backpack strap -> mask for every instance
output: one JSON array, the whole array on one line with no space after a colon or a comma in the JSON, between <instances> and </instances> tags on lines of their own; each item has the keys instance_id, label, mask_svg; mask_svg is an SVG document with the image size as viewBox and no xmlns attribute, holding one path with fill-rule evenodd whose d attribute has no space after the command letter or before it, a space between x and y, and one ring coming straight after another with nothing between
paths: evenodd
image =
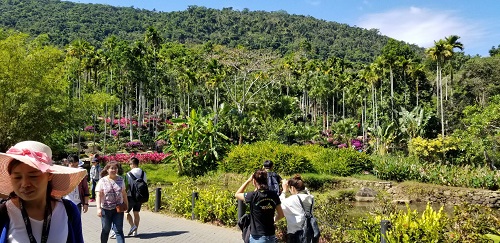
<instances>
[{"instance_id":1,"label":"backpack strap","mask_svg":"<svg viewBox=\"0 0 500 243\"><path fill-rule=\"evenodd\" d=\"M2 227L3 229L4 224L6 224L8 222L9 218L5 201L0 204L0 231Z\"/></svg>"},{"instance_id":2,"label":"backpack strap","mask_svg":"<svg viewBox=\"0 0 500 243\"><path fill-rule=\"evenodd\" d=\"M307 212L305 209L302 201L298 195L297 193L297 196L304 212L304 213L308 213ZM311 204L309 213L312 214L312 211L314 203L314 198L312 198L312 202Z\"/></svg>"},{"instance_id":3,"label":"backpack strap","mask_svg":"<svg viewBox=\"0 0 500 243\"><path fill-rule=\"evenodd\" d=\"M145 180L144 179L144 172L145 171L141 170L142 171L141 175L141 179Z\"/></svg>"},{"instance_id":4,"label":"backpack strap","mask_svg":"<svg viewBox=\"0 0 500 243\"><path fill-rule=\"evenodd\" d=\"M68 217L68 221L71 222L72 222L74 217L73 210L73 206L71 201L63 198L62 201L66 211L66 213Z\"/></svg>"},{"instance_id":5,"label":"backpack strap","mask_svg":"<svg viewBox=\"0 0 500 243\"><path fill-rule=\"evenodd\" d=\"M133 175L134 174L130 172L126 173L131 177L131 179L135 181L136 180L138 179Z\"/></svg>"}]
</instances>

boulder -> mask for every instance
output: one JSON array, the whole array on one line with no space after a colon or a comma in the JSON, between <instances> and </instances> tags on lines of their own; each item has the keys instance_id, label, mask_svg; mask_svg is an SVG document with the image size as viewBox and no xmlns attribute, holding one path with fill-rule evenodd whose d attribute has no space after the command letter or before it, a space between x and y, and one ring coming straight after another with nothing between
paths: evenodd
<instances>
[{"instance_id":1,"label":"boulder","mask_svg":"<svg viewBox=\"0 0 500 243\"><path fill-rule=\"evenodd\" d=\"M376 191L370 188L366 187L362 187L356 194L356 196L363 197L376 197L377 193Z\"/></svg>"}]
</instances>

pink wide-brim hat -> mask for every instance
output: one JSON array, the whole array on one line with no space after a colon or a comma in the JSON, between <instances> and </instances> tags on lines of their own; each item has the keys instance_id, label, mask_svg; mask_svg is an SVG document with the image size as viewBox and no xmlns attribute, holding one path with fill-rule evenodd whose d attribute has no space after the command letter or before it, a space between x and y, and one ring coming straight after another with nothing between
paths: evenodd
<instances>
[{"instance_id":1,"label":"pink wide-brim hat","mask_svg":"<svg viewBox=\"0 0 500 243\"><path fill-rule=\"evenodd\" d=\"M76 186L80 183L87 173L85 169L67 167L65 166L53 165L51 148L42 143L34 141L23 141L10 148L6 153L0 153L0 194L8 195L14 191L11 183L10 176L8 172L8 166L12 161L17 160L43 172L51 173L53 176L51 181L52 185L51 195L56 198L60 198L72 192Z\"/></svg>"}]
</instances>

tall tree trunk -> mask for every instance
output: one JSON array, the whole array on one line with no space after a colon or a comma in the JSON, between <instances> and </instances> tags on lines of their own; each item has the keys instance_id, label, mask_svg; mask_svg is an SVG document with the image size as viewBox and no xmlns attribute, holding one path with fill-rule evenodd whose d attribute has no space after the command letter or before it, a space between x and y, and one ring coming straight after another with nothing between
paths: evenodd
<instances>
[{"instance_id":1,"label":"tall tree trunk","mask_svg":"<svg viewBox=\"0 0 500 243\"><path fill-rule=\"evenodd\" d=\"M390 72L390 78L391 94L391 118L393 122L394 120L394 86L393 73L392 66L393 65L389 66Z\"/></svg>"},{"instance_id":2,"label":"tall tree trunk","mask_svg":"<svg viewBox=\"0 0 500 243\"><path fill-rule=\"evenodd\" d=\"M342 118L344 121L345 117L345 92L346 91L342 90Z\"/></svg>"},{"instance_id":3,"label":"tall tree trunk","mask_svg":"<svg viewBox=\"0 0 500 243\"><path fill-rule=\"evenodd\" d=\"M133 101L129 100L128 105L128 119L129 127L130 141L134 140L133 139L133 126L132 117L133 119L132 114L132 102Z\"/></svg>"}]
</instances>

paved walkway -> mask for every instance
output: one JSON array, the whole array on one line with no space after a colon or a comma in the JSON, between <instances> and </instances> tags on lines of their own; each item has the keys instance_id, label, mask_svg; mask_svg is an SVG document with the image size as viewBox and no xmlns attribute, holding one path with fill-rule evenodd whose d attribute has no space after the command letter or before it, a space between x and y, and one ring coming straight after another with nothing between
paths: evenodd
<instances>
[{"instance_id":1,"label":"paved walkway","mask_svg":"<svg viewBox=\"0 0 500 243\"><path fill-rule=\"evenodd\" d=\"M242 243L241 232L235 228L228 228L215 226L181 218L170 217L159 213L155 213L145 210L141 210L141 219L137 237L125 237L125 242L146 242L150 243L159 242L173 242L184 243L188 242L213 243L229 243L233 242ZM101 223L100 219L96 214L96 210L95 203L90 203L89 209L87 213L83 213L82 218L83 232L85 242L100 242ZM130 228L126 220L124 221L124 231L126 235ZM109 242L117 242L113 239L109 239Z\"/></svg>"}]
</instances>

